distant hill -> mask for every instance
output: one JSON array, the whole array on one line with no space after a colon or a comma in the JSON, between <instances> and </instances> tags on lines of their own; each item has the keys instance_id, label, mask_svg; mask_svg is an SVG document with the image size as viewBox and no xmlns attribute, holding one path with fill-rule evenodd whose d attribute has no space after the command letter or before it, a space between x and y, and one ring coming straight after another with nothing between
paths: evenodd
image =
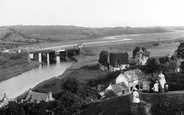
<instances>
[{"instance_id":1,"label":"distant hill","mask_svg":"<svg viewBox=\"0 0 184 115\"><path fill-rule=\"evenodd\" d=\"M136 34L153 33L157 33L168 32L171 30L158 27L139 28L125 27L105 28L89 28L85 27L69 26L7 26L5 27L0 27L0 40L2 41L16 42L28 44L44 42L50 42L67 41L74 40L87 39L91 39L100 37L111 36L127 34Z\"/></svg>"}]
</instances>

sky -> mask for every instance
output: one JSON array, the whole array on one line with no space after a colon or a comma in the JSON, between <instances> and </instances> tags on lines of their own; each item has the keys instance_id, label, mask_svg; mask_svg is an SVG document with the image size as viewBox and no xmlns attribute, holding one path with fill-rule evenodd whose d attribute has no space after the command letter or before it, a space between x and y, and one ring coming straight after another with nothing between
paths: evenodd
<instances>
[{"instance_id":1,"label":"sky","mask_svg":"<svg viewBox=\"0 0 184 115\"><path fill-rule=\"evenodd\" d=\"M136 27L159 26L184 26L184 0L0 0L0 26L15 25L70 25L88 27L118 27L122 26L123 27L127 26Z\"/></svg>"}]
</instances>

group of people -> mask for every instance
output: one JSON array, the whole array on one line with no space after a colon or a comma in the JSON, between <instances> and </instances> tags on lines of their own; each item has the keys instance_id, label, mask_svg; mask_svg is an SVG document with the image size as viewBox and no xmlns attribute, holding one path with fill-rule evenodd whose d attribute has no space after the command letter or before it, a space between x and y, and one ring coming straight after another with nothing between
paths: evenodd
<instances>
[{"instance_id":1,"label":"group of people","mask_svg":"<svg viewBox=\"0 0 184 115\"><path fill-rule=\"evenodd\" d=\"M159 93L160 92L161 93L169 91L168 90L168 83L167 85L166 80L164 74L162 72L162 70L161 70L158 75L158 79L156 80L154 85L152 89L155 93Z\"/></svg>"},{"instance_id":2,"label":"group of people","mask_svg":"<svg viewBox=\"0 0 184 115\"><path fill-rule=\"evenodd\" d=\"M159 93L160 92L161 93L169 91L168 90L168 83L167 85L166 80L164 74L162 72L162 70L161 70L158 75L158 79L156 80L154 85L152 89L155 93ZM138 105L139 102L140 104L139 94L137 90L139 89L135 88L133 90L133 103L137 105Z\"/></svg>"}]
</instances>

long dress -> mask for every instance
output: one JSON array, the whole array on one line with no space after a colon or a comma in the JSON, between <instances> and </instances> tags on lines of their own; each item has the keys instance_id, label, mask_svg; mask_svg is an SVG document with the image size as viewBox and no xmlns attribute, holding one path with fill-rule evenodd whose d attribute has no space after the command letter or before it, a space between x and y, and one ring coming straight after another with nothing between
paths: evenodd
<instances>
[{"instance_id":1,"label":"long dress","mask_svg":"<svg viewBox=\"0 0 184 115\"><path fill-rule=\"evenodd\" d=\"M133 103L139 103L140 101L139 97L139 93L136 91L134 91L133 94Z\"/></svg>"},{"instance_id":2,"label":"long dress","mask_svg":"<svg viewBox=\"0 0 184 115\"><path fill-rule=\"evenodd\" d=\"M164 86L166 82L165 77L161 72L158 76L159 84L160 88L160 92L164 92Z\"/></svg>"}]
</instances>

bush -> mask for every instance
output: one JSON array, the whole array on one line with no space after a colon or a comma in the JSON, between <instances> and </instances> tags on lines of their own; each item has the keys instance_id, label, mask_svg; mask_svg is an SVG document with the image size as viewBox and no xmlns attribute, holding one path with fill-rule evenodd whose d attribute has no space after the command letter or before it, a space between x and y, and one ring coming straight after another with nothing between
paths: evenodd
<instances>
[{"instance_id":1,"label":"bush","mask_svg":"<svg viewBox=\"0 0 184 115\"><path fill-rule=\"evenodd\" d=\"M110 90L107 90L106 94L105 92L105 97L108 98L116 97L117 96L114 91Z\"/></svg>"},{"instance_id":2,"label":"bush","mask_svg":"<svg viewBox=\"0 0 184 115\"><path fill-rule=\"evenodd\" d=\"M177 57L180 58L184 58L184 42L181 42L183 43L179 43L181 44L179 45L177 51L176 49L177 55Z\"/></svg>"},{"instance_id":3,"label":"bush","mask_svg":"<svg viewBox=\"0 0 184 115\"><path fill-rule=\"evenodd\" d=\"M117 78L117 77L121 72L120 71L117 71L109 73L106 77L106 79L113 79Z\"/></svg>"},{"instance_id":4,"label":"bush","mask_svg":"<svg viewBox=\"0 0 184 115\"><path fill-rule=\"evenodd\" d=\"M158 61L154 58L150 58L147 60L147 64L145 66L141 67L141 70L147 74L150 74L151 72L152 76L155 72L156 74L160 68Z\"/></svg>"},{"instance_id":5,"label":"bush","mask_svg":"<svg viewBox=\"0 0 184 115\"><path fill-rule=\"evenodd\" d=\"M97 85L96 81L91 79L91 81L90 79L87 83L87 86L93 87L97 86Z\"/></svg>"},{"instance_id":6,"label":"bush","mask_svg":"<svg viewBox=\"0 0 184 115\"><path fill-rule=\"evenodd\" d=\"M175 91L180 90L184 90L184 84L182 84L175 82L171 82L169 81L168 83L169 87L169 91Z\"/></svg>"},{"instance_id":7,"label":"bush","mask_svg":"<svg viewBox=\"0 0 184 115\"><path fill-rule=\"evenodd\" d=\"M168 73L170 74L165 74L166 78L166 80L169 86L169 90L171 91L180 90L184 90L184 78L183 74L179 73Z\"/></svg>"},{"instance_id":8,"label":"bush","mask_svg":"<svg viewBox=\"0 0 184 115\"><path fill-rule=\"evenodd\" d=\"M78 80L75 78L70 77L66 79L61 85L61 89L67 92L74 93L75 95L78 91L80 87Z\"/></svg>"}]
</instances>

